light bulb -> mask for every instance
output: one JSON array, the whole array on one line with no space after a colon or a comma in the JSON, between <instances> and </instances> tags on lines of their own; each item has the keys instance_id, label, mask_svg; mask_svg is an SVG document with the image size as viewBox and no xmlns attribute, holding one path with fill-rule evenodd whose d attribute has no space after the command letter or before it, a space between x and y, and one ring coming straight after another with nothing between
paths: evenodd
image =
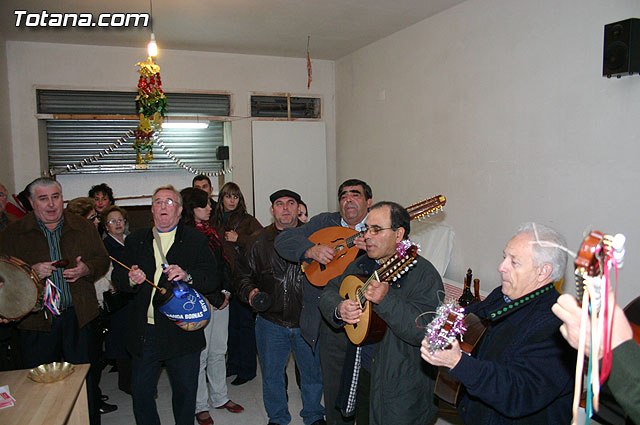
<instances>
[{"instance_id":1,"label":"light bulb","mask_svg":"<svg viewBox=\"0 0 640 425\"><path fill-rule=\"evenodd\" d=\"M157 56L158 52L158 48L155 40L155 36L153 32L151 35L150 43L149 41L147 48L148 48L148 56L153 57Z\"/></svg>"}]
</instances>

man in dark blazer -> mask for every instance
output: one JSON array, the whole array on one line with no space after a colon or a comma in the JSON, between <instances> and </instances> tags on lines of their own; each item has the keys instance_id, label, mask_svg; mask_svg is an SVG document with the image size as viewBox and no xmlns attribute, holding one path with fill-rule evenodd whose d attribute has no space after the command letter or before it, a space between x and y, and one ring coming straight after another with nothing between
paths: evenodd
<instances>
[{"instance_id":1,"label":"man in dark blazer","mask_svg":"<svg viewBox=\"0 0 640 425\"><path fill-rule=\"evenodd\" d=\"M127 349L132 353L132 391L134 414L138 424L160 424L155 401L158 377L162 362L166 365L172 388L172 404L175 423L181 425L193 425L194 419L200 352L206 343L202 330L186 331L157 310L155 305L163 299L155 287L145 283L145 278L170 291L170 281L182 280L203 294L219 291L219 283L216 279L215 260L208 246L207 238L194 228L184 225L179 221L182 210L182 200L180 194L171 186L157 188L152 199L153 228L142 229L135 232L126 239L123 260L126 265L131 266L130 272L119 266L115 267L112 276L115 287L123 291L135 292L131 323L127 337ZM169 264L163 272L160 248Z\"/></svg>"}]
</instances>

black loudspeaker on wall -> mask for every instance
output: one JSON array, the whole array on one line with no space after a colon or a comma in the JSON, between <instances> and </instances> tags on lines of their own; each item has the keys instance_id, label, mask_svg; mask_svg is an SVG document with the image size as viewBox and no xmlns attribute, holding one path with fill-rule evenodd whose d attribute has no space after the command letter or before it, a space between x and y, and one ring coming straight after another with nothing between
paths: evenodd
<instances>
[{"instance_id":1,"label":"black loudspeaker on wall","mask_svg":"<svg viewBox=\"0 0 640 425\"><path fill-rule=\"evenodd\" d=\"M605 25L604 30L603 76L609 77L614 76L620 77L626 75L631 75L634 73L640 73L640 19L635 18L625 20Z\"/></svg>"},{"instance_id":2,"label":"black loudspeaker on wall","mask_svg":"<svg viewBox=\"0 0 640 425\"><path fill-rule=\"evenodd\" d=\"M229 158L229 147L227 146L219 146L217 149L217 159L220 160L228 160Z\"/></svg>"}]
</instances>

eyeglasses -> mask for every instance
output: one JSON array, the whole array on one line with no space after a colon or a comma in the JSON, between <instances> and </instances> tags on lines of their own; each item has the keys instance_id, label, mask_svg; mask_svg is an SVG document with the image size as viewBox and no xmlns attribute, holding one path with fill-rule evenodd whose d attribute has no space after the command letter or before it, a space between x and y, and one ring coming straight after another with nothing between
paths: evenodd
<instances>
[{"instance_id":1,"label":"eyeglasses","mask_svg":"<svg viewBox=\"0 0 640 425\"><path fill-rule=\"evenodd\" d=\"M86 218L90 221L92 221L99 218L99 214L96 213L92 215Z\"/></svg>"},{"instance_id":2,"label":"eyeglasses","mask_svg":"<svg viewBox=\"0 0 640 425\"><path fill-rule=\"evenodd\" d=\"M107 223L112 225L121 223L125 221L123 218L118 218L120 219L112 219L107 221Z\"/></svg>"},{"instance_id":3,"label":"eyeglasses","mask_svg":"<svg viewBox=\"0 0 640 425\"><path fill-rule=\"evenodd\" d=\"M384 230L389 230L389 229L393 230L393 228L391 227L383 228L378 226L374 226L368 227L370 226L365 226L363 232L365 235L367 232L371 234L372 235L376 235L380 232Z\"/></svg>"},{"instance_id":4,"label":"eyeglasses","mask_svg":"<svg viewBox=\"0 0 640 425\"><path fill-rule=\"evenodd\" d=\"M171 199L167 199L165 200L161 199L157 199L153 201L154 206L159 206L159 207L163 205L170 206L177 204L177 202Z\"/></svg>"}]
</instances>

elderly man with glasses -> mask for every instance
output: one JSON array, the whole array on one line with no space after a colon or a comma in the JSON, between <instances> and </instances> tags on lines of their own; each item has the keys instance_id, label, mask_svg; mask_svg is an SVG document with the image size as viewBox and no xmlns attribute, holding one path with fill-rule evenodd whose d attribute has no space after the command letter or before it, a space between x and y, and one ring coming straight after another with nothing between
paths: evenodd
<instances>
[{"instance_id":1,"label":"elderly man with glasses","mask_svg":"<svg viewBox=\"0 0 640 425\"><path fill-rule=\"evenodd\" d=\"M129 271L120 266L115 266L112 277L117 290L135 292L133 311L127 339L127 349L132 355L132 391L134 415L137 424L160 424L155 399L161 364L165 364L172 387L172 404L175 423L193 425L198 379L200 351L205 347L205 338L202 329L186 331L157 310L155 303L161 300L156 288L144 282L148 279L163 288L171 288L170 281L182 280L202 293L211 293L218 290L219 284L215 267L215 260L208 246L208 239L194 228L181 224L182 200L180 194L171 186L156 188L152 200L153 227L138 230L127 237L122 258L125 265L132 267ZM163 272L164 257L168 265Z\"/></svg>"}]
</instances>

